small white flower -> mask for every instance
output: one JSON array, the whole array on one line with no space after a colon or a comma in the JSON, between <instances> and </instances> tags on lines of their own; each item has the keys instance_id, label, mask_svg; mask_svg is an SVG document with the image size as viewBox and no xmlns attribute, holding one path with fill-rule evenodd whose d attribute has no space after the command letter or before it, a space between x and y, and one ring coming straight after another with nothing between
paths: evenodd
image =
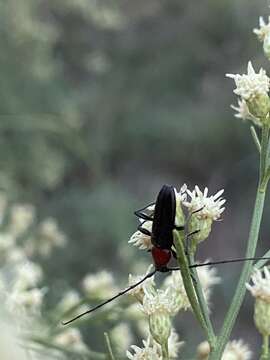
<instances>
[{"instance_id":1,"label":"small white flower","mask_svg":"<svg viewBox=\"0 0 270 360\"><path fill-rule=\"evenodd\" d=\"M251 62L249 60L247 70L247 74L239 75L241 74L226 74L227 77L234 79L236 86L234 93L241 97L245 100L250 101L259 95L264 95L268 93L270 84L270 79L266 74L265 70L261 68L256 74Z\"/></svg>"},{"instance_id":2,"label":"small white flower","mask_svg":"<svg viewBox=\"0 0 270 360\"><path fill-rule=\"evenodd\" d=\"M59 307L63 312L67 311L79 303L80 299L80 296L78 292L74 290L69 290L71 291L66 292L58 305L58 309Z\"/></svg>"},{"instance_id":3,"label":"small white flower","mask_svg":"<svg viewBox=\"0 0 270 360\"><path fill-rule=\"evenodd\" d=\"M209 301L212 287L220 282L220 278L217 276L217 272L216 268L212 267L204 266L206 267L198 267L197 271L200 282L205 296L207 301ZM167 277L164 283L165 286L172 286L176 293L178 293L181 298L181 307L185 310L189 309L190 305L184 286L182 276L180 271L174 271L171 275Z\"/></svg>"},{"instance_id":4,"label":"small white flower","mask_svg":"<svg viewBox=\"0 0 270 360\"><path fill-rule=\"evenodd\" d=\"M217 274L217 269L214 267L207 266L203 267L199 267L197 270L198 276L205 295L207 301L209 301L210 295L211 295L211 291L213 286L220 283L221 279ZM205 262L209 262L207 259Z\"/></svg>"},{"instance_id":5,"label":"small white flower","mask_svg":"<svg viewBox=\"0 0 270 360\"><path fill-rule=\"evenodd\" d=\"M27 258L25 253L23 249L17 246L15 246L9 250L6 255L6 259L7 263L17 264L26 261Z\"/></svg>"},{"instance_id":6,"label":"small white flower","mask_svg":"<svg viewBox=\"0 0 270 360\"><path fill-rule=\"evenodd\" d=\"M83 341L80 331L76 328L68 328L68 329L64 331L57 335L54 339L54 343L77 351L84 350L86 349L86 346Z\"/></svg>"},{"instance_id":7,"label":"small white flower","mask_svg":"<svg viewBox=\"0 0 270 360\"><path fill-rule=\"evenodd\" d=\"M245 100L241 99L238 99L238 107L233 105L231 105L231 108L236 111L235 117L238 118L245 120L250 120L256 125L260 126L262 125L260 119L257 118L250 113L249 110L248 106Z\"/></svg>"},{"instance_id":8,"label":"small white flower","mask_svg":"<svg viewBox=\"0 0 270 360\"><path fill-rule=\"evenodd\" d=\"M173 271L171 275L166 277L164 284L166 288L171 287L175 292L178 296L179 300L180 308L186 310L190 308L190 303L187 296L184 285L181 273L180 271Z\"/></svg>"},{"instance_id":9,"label":"small white flower","mask_svg":"<svg viewBox=\"0 0 270 360\"><path fill-rule=\"evenodd\" d=\"M119 353L121 353L125 351L128 347L130 347L133 341L133 337L130 328L128 324L122 322L115 326L110 332L110 338L117 349Z\"/></svg>"},{"instance_id":10,"label":"small white flower","mask_svg":"<svg viewBox=\"0 0 270 360\"><path fill-rule=\"evenodd\" d=\"M225 207L222 207L227 200L220 198L224 191L223 189L219 191L214 195L208 196L208 188L206 187L203 192L199 188L196 184L194 191L187 190L187 194L191 197L189 201L184 201L183 203L188 209L190 213L197 210L202 209L193 215L200 219L205 219L218 220L225 209Z\"/></svg>"},{"instance_id":11,"label":"small white flower","mask_svg":"<svg viewBox=\"0 0 270 360\"><path fill-rule=\"evenodd\" d=\"M83 289L88 296L95 298L104 298L109 297L115 294L117 290L114 284L114 280L112 274L105 270L102 271L95 274L89 274L85 276L82 282L82 285Z\"/></svg>"},{"instance_id":12,"label":"small white flower","mask_svg":"<svg viewBox=\"0 0 270 360\"><path fill-rule=\"evenodd\" d=\"M15 288L19 290L25 290L31 287L36 286L39 281L41 280L42 276L42 270L40 266L37 264L29 261L24 264L24 265L20 266L16 269L17 277L15 280L14 287Z\"/></svg>"},{"instance_id":13,"label":"small white flower","mask_svg":"<svg viewBox=\"0 0 270 360\"><path fill-rule=\"evenodd\" d=\"M228 342L225 348L222 356L222 360L251 360L252 353L249 349L247 345L242 341L244 340L234 340L229 342ZM208 342L206 341L205 341L198 345L197 351L198 359L201 360L207 360L210 352L210 347Z\"/></svg>"},{"instance_id":14,"label":"small white flower","mask_svg":"<svg viewBox=\"0 0 270 360\"><path fill-rule=\"evenodd\" d=\"M16 204L18 205L14 205L11 209L11 218L10 229L11 233L15 236L16 236L20 235L26 231L33 222L35 217L35 210L33 206L28 204Z\"/></svg>"},{"instance_id":15,"label":"small white flower","mask_svg":"<svg viewBox=\"0 0 270 360\"><path fill-rule=\"evenodd\" d=\"M142 308L143 312L147 315L150 316L154 314L167 314L173 316L177 314L180 309L179 303L177 297L177 295L173 288L169 286L166 290L161 290L159 289L155 292L150 292L145 289L145 295L143 299L143 303Z\"/></svg>"},{"instance_id":16,"label":"small white flower","mask_svg":"<svg viewBox=\"0 0 270 360\"><path fill-rule=\"evenodd\" d=\"M186 200L187 195L186 193L187 189L187 185L185 184L184 183L182 187L181 187L179 192L178 193L176 189L174 189L176 198L176 201L179 201L181 203Z\"/></svg>"},{"instance_id":17,"label":"small white flower","mask_svg":"<svg viewBox=\"0 0 270 360\"><path fill-rule=\"evenodd\" d=\"M260 41L264 41L264 40L270 33L270 17L269 15L268 22L269 23L265 23L265 22L262 16L261 18L260 16L259 21L259 29L255 28L254 27L253 31L257 36Z\"/></svg>"},{"instance_id":18,"label":"small white flower","mask_svg":"<svg viewBox=\"0 0 270 360\"><path fill-rule=\"evenodd\" d=\"M233 340L228 343L225 348L224 352L222 356L222 360L250 360L252 355L252 353L249 349L247 345L242 341L244 340Z\"/></svg>"},{"instance_id":19,"label":"small white flower","mask_svg":"<svg viewBox=\"0 0 270 360\"><path fill-rule=\"evenodd\" d=\"M152 278L149 278L139 285L135 287L135 288L129 291L129 295L135 296L138 301L142 302L143 299L145 294L145 289L149 289L147 290L150 291L152 290L155 284L154 280L154 276L150 277ZM134 276L130 274L129 275L129 286L130 286L138 282L148 274L151 270L153 266L154 265L150 265L147 270L147 271L145 275L139 276Z\"/></svg>"},{"instance_id":20,"label":"small white flower","mask_svg":"<svg viewBox=\"0 0 270 360\"><path fill-rule=\"evenodd\" d=\"M11 294L7 295L6 304L7 307L10 312L15 313L21 312L23 308L29 308L32 312L38 310L42 304L43 298L45 293L45 289L34 288L34 289L22 291L15 289L14 290Z\"/></svg>"},{"instance_id":21,"label":"small white flower","mask_svg":"<svg viewBox=\"0 0 270 360\"><path fill-rule=\"evenodd\" d=\"M63 247L66 243L66 239L65 235L61 232L56 221L52 218L49 218L45 220L39 225L39 229L38 231L40 239L39 238L38 250L40 254L44 256L48 256L51 252L54 246L55 247Z\"/></svg>"},{"instance_id":22,"label":"small white flower","mask_svg":"<svg viewBox=\"0 0 270 360\"><path fill-rule=\"evenodd\" d=\"M9 233L1 233L0 236L0 249L1 253L9 251L15 246L15 240L13 236Z\"/></svg>"},{"instance_id":23,"label":"small white flower","mask_svg":"<svg viewBox=\"0 0 270 360\"><path fill-rule=\"evenodd\" d=\"M129 351L126 352L127 358L131 360L162 360L162 355L160 351L160 346L153 341L153 339L151 342L151 337L149 336L147 340L143 340L143 348L141 348L135 345L132 345L131 348L133 350L133 354Z\"/></svg>"},{"instance_id":24,"label":"small white flower","mask_svg":"<svg viewBox=\"0 0 270 360\"><path fill-rule=\"evenodd\" d=\"M168 343L169 357L173 359L177 359L179 354L179 350L184 344L184 342L183 341L179 341L179 336L173 327L171 330L170 338L169 336Z\"/></svg>"},{"instance_id":25,"label":"small white flower","mask_svg":"<svg viewBox=\"0 0 270 360\"><path fill-rule=\"evenodd\" d=\"M255 298L259 298L269 303L270 303L270 273L267 267L264 267L262 271L256 269L251 277L251 279L253 283L253 285L247 283L246 286L247 288Z\"/></svg>"},{"instance_id":26,"label":"small white flower","mask_svg":"<svg viewBox=\"0 0 270 360\"><path fill-rule=\"evenodd\" d=\"M133 234L128 242L129 243L133 245L138 247L138 248L143 250L147 249L148 250L152 248L151 239L151 237L145 234L138 230ZM147 230L151 232L152 228L152 222L150 221L144 221L141 226Z\"/></svg>"}]
</instances>

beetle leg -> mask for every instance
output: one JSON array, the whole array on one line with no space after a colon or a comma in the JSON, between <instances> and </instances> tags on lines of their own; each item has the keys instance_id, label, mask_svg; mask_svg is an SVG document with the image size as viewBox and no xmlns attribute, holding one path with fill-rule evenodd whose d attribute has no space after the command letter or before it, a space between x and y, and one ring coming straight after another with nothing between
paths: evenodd
<instances>
[{"instance_id":1,"label":"beetle leg","mask_svg":"<svg viewBox=\"0 0 270 360\"><path fill-rule=\"evenodd\" d=\"M179 231L186 229L185 228L185 226L176 226L175 224L174 229L175 229Z\"/></svg>"},{"instance_id":2,"label":"beetle leg","mask_svg":"<svg viewBox=\"0 0 270 360\"><path fill-rule=\"evenodd\" d=\"M136 216L144 220L149 221L153 221L153 217L144 213L140 210L138 210L134 212L135 216Z\"/></svg>"},{"instance_id":3,"label":"beetle leg","mask_svg":"<svg viewBox=\"0 0 270 360\"><path fill-rule=\"evenodd\" d=\"M147 210L147 208L153 205L155 205L155 202L151 203L140 209L135 211L134 213L135 215L136 216L145 220L152 221L153 219L153 215L148 215L143 211Z\"/></svg>"},{"instance_id":4,"label":"beetle leg","mask_svg":"<svg viewBox=\"0 0 270 360\"><path fill-rule=\"evenodd\" d=\"M138 230L145 235L150 236L151 238L152 234L149 230L142 227L142 225L139 225Z\"/></svg>"}]
</instances>

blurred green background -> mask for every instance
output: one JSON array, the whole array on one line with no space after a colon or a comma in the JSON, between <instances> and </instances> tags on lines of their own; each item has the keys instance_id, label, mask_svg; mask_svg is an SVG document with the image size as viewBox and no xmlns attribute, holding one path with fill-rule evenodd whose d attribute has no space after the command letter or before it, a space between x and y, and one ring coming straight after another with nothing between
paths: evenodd
<instances>
[{"instance_id":1,"label":"blurred green background","mask_svg":"<svg viewBox=\"0 0 270 360\"><path fill-rule=\"evenodd\" d=\"M62 290L70 286L79 288L82 277L87 273L106 269L112 271L119 286L126 286L128 273L139 267L138 263L150 264L151 257L126 243L137 226L133 211L154 199L163 183L173 184L178 190L185 181L190 186L209 186L211 194L224 187L227 204L223 222L215 224L211 237L201 246L199 258L221 259L244 255L255 192L258 158L250 136L248 124L235 119L229 105L236 102L232 80L225 79L225 72L244 72L250 58L257 67L269 68L269 62L264 58L261 47L251 30L258 25L258 16L270 14L267 1L229 0L182 1L175 0L119 1L65 0L11 0L0 2L1 51L0 56L0 187L6 191L11 201L34 203L40 216L54 216L69 239L69 246L57 251L46 262L48 284L51 289L51 303L55 304ZM225 281L216 288L212 299L214 324L219 327L233 292L242 265L220 267L219 272ZM247 296L234 332L234 338L243 337L255 349L258 345L252 319L253 301ZM202 338L201 330L194 331L195 323L180 315L177 325L181 338L187 341L186 351L191 351ZM258 254L269 248L267 226L263 226ZM264 219L269 216L269 206L267 201Z\"/></svg>"}]
</instances>

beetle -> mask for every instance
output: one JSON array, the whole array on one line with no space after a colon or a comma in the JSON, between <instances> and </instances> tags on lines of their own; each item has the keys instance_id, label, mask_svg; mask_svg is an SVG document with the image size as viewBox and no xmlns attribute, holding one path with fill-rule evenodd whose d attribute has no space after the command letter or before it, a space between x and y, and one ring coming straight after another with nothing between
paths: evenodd
<instances>
[{"instance_id":1,"label":"beetle","mask_svg":"<svg viewBox=\"0 0 270 360\"><path fill-rule=\"evenodd\" d=\"M158 272L168 272L181 270L180 267L173 267L169 268L168 264L172 256L176 258L176 254L173 248L173 231L176 230L180 231L186 228L191 216L195 213L202 210L202 208L193 211L187 219L186 224L177 226L175 223L176 207L176 197L174 187L167 185L163 185L157 196L156 202L150 204L141 209L135 211L134 214L144 221L138 226L138 230L142 233L151 237L151 242L152 246L151 251L154 264L154 270L145 275L142 279L121 291L117 294L92 308L82 313L67 321L62 322L63 326L69 324L85 315L93 312L133 289L142 283L147 279L152 277ZM190 264L189 269L199 267L246 261L254 261L262 259L270 259L269 257L252 257L250 258L241 258L217 261L200 264ZM146 221L152 221L152 230L151 232L143 226ZM188 238L199 231L198 230L186 235L186 251L187 253Z\"/></svg>"},{"instance_id":2,"label":"beetle","mask_svg":"<svg viewBox=\"0 0 270 360\"><path fill-rule=\"evenodd\" d=\"M144 234L150 236L152 245L151 251L155 267L160 271L167 271L167 267L172 255L176 257L174 250L172 249L173 243L173 229L184 230L184 226L175 226L176 204L175 190L174 190L173 186L163 185L158 194L156 202L134 212L135 215L141 219L152 222L152 232L151 232L143 227L143 222L137 229ZM155 204L154 210L150 215L145 212L148 208L154 205Z\"/></svg>"}]
</instances>

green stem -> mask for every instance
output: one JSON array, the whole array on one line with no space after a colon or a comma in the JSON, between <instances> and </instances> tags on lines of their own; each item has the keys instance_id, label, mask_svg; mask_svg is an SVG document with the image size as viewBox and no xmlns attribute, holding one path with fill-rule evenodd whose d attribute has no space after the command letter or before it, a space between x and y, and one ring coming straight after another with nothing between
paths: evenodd
<instances>
[{"instance_id":1,"label":"green stem","mask_svg":"<svg viewBox=\"0 0 270 360\"><path fill-rule=\"evenodd\" d=\"M202 313L207 326L209 333L210 338L211 336L211 342L208 343L213 344L215 344L215 339L216 339L212 324L209 315L209 311L205 296L204 295L202 288L196 268L192 268L191 271L193 276L195 280L194 285L194 287L200 307ZM194 264L195 263L194 254L190 255L190 263Z\"/></svg>"},{"instance_id":2,"label":"green stem","mask_svg":"<svg viewBox=\"0 0 270 360\"><path fill-rule=\"evenodd\" d=\"M174 234L174 244L176 249L177 255L177 260L181 270L181 273L185 290L193 311L198 321L207 335L207 339L210 345L213 346L213 339L208 328L203 315L200 308L196 294L194 288L192 278L190 272L188 261L185 254L183 242L179 233L175 229Z\"/></svg>"},{"instance_id":3,"label":"green stem","mask_svg":"<svg viewBox=\"0 0 270 360\"><path fill-rule=\"evenodd\" d=\"M161 349L162 347L162 360L169 360L169 356L168 345L168 340L166 343L162 344Z\"/></svg>"},{"instance_id":4,"label":"green stem","mask_svg":"<svg viewBox=\"0 0 270 360\"><path fill-rule=\"evenodd\" d=\"M98 360L106 360L105 354L104 354L89 350L90 349L79 351L73 350L70 348L55 344L54 344L49 341L36 337L31 337L30 339L31 341L40 345L46 348L54 349L71 356L77 356L92 358Z\"/></svg>"},{"instance_id":5,"label":"green stem","mask_svg":"<svg viewBox=\"0 0 270 360\"><path fill-rule=\"evenodd\" d=\"M111 344L109 336L107 332L105 332L104 335L107 348L108 352L108 356L109 360L115 360L114 354L113 353Z\"/></svg>"},{"instance_id":6,"label":"green stem","mask_svg":"<svg viewBox=\"0 0 270 360\"><path fill-rule=\"evenodd\" d=\"M263 335L262 352L260 359L261 360L269 360L269 336L267 335Z\"/></svg>"},{"instance_id":7,"label":"green stem","mask_svg":"<svg viewBox=\"0 0 270 360\"><path fill-rule=\"evenodd\" d=\"M257 135L257 133L254 127L255 126L251 126L250 128L252 137L254 141L256 147L259 153L261 152L261 145Z\"/></svg>"},{"instance_id":8,"label":"green stem","mask_svg":"<svg viewBox=\"0 0 270 360\"><path fill-rule=\"evenodd\" d=\"M268 126L264 125L262 129L261 151L260 162L260 191L264 192L266 189L266 185L268 184L264 184L264 179L266 174L266 170L268 166L269 157L268 157L269 137L269 130Z\"/></svg>"}]
</instances>

